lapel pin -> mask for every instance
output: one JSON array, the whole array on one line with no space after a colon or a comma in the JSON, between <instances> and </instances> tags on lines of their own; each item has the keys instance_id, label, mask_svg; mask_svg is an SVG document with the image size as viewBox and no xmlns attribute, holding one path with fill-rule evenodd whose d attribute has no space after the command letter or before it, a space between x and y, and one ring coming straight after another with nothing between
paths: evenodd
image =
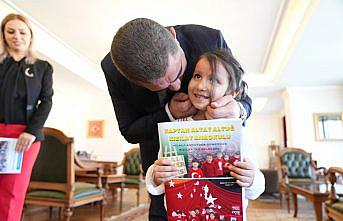
<instances>
[{"instance_id":1,"label":"lapel pin","mask_svg":"<svg viewBox=\"0 0 343 221\"><path fill-rule=\"evenodd\" d=\"M30 68L26 68L25 71L25 75L28 77L33 78L34 77L34 73L29 73Z\"/></svg>"}]
</instances>

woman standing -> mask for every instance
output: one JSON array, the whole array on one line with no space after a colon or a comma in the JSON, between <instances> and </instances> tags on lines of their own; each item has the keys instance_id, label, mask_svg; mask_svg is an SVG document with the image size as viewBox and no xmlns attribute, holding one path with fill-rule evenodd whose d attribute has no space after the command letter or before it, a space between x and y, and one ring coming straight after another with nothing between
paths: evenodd
<instances>
[{"instance_id":1,"label":"woman standing","mask_svg":"<svg viewBox=\"0 0 343 221\"><path fill-rule=\"evenodd\" d=\"M53 92L52 85L52 67L48 62L37 59L33 52L33 33L27 19L21 15L17 14L9 14L3 20L1 24L0 51L0 137L18 138L16 149L24 152L21 174L0 174L0 221L19 221L21 216L24 201L31 174L32 168L40 148L40 142L43 139L42 128L46 120L51 109Z\"/></svg>"}]
</instances>

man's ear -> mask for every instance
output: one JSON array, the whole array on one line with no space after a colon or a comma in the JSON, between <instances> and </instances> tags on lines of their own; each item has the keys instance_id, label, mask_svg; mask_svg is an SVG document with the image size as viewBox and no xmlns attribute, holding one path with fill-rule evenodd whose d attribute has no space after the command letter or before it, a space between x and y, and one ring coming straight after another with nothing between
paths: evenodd
<instances>
[{"instance_id":1,"label":"man's ear","mask_svg":"<svg viewBox=\"0 0 343 221\"><path fill-rule=\"evenodd\" d=\"M180 45L176 37L177 35L176 36L176 32L174 28L174 27L170 27L169 30L171 34L175 40L178 46L180 46Z\"/></svg>"},{"instance_id":2,"label":"man's ear","mask_svg":"<svg viewBox=\"0 0 343 221\"><path fill-rule=\"evenodd\" d=\"M169 30L172 35L175 40L176 38L176 32L174 28L175 27L170 27Z\"/></svg>"}]
</instances>

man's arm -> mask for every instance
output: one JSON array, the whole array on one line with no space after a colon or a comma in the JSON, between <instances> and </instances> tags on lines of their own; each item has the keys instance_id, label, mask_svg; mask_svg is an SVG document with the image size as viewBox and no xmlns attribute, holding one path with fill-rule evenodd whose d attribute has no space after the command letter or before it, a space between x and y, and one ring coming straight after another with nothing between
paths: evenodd
<instances>
[{"instance_id":1,"label":"man's arm","mask_svg":"<svg viewBox=\"0 0 343 221\"><path fill-rule=\"evenodd\" d=\"M108 90L111 96L112 101L121 134L123 135L128 142L133 143L139 143L147 139L152 139L153 134L157 132L157 123L169 121L168 115L163 107L156 111L152 113L147 114L140 110L136 110L130 103L125 92L124 86L117 82L113 81L113 77L112 75L119 74L112 62L109 54L101 61L101 66L105 75L108 87Z\"/></svg>"},{"instance_id":2,"label":"man's arm","mask_svg":"<svg viewBox=\"0 0 343 221\"><path fill-rule=\"evenodd\" d=\"M131 106L125 100L112 97L112 101L121 134L123 135L128 142L133 143L140 143L145 140L152 139L154 132L156 135L157 129L157 123L161 122L165 122L170 121L164 109L163 108L153 113L147 114L142 116L135 112Z\"/></svg>"},{"instance_id":3,"label":"man's arm","mask_svg":"<svg viewBox=\"0 0 343 221\"><path fill-rule=\"evenodd\" d=\"M239 100L236 100L242 104L246 112L246 118L244 120L248 119L250 117L251 113L251 108L252 102L251 98L247 95L247 96Z\"/></svg>"}]
</instances>

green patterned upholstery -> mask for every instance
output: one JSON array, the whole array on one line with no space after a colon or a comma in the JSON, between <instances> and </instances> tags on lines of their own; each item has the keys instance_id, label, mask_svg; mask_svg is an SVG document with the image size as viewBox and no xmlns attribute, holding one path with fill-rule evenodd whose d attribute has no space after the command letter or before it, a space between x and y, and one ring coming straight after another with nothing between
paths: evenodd
<instances>
[{"instance_id":1,"label":"green patterned upholstery","mask_svg":"<svg viewBox=\"0 0 343 221\"><path fill-rule=\"evenodd\" d=\"M142 175L141 166L141 162L140 149L136 147L137 148L132 148L129 152L125 153L124 159L123 160L121 164L122 167L123 165L123 174L127 176L125 176L125 180L121 182L113 183L109 184L110 187L113 191L113 195L116 188L120 188L120 211L122 211L123 193L123 189L125 188L132 189L136 189L137 191L137 206L139 206L139 199L140 189L144 184L144 180Z\"/></svg>"},{"instance_id":2,"label":"green patterned upholstery","mask_svg":"<svg viewBox=\"0 0 343 221\"><path fill-rule=\"evenodd\" d=\"M326 206L331 208L332 209L337 211L343 214L343 197L341 197L336 201L338 202L336 202L331 205L330 200L326 201L325 204Z\"/></svg>"},{"instance_id":3,"label":"green patterned upholstery","mask_svg":"<svg viewBox=\"0 0 343 221\"><path fill-rule=\"evenodd\" d=\"M137 186L141 184L142 183L138 178L140 177L137 177L133 178L126 178L124 184L127 185L137 185Z\"/></svg>"},{"instance_id":4,"label":"green patterned upholstery","mask_svg":"<svg viewBox=\"0 0 343 221\"><path fill-rule=\"evenodd\" d=\"M333 209L341 213L343 213L343 202L342 201L340 202L335 203L332 205L332 209Z\"/></svg>"},{"instance_id":5,"label":"green patterned upholstery","mask_svg":"<svg viewBox=\"0 0 343 221\"><path fill-rule=\"evenodd\" d=\"M101 194L102 190L97 188L95 184L92 184L80 182L76 182L75 185L75 190L73 196L73 198L78 199L95 194ZM59 199L65 199L66 195L65 192L60 191L48 190L34 190L27 193L27 196L34 197L50 198Z\"/></svg>"},{"instance_id":6,"label":"green patterned upholstery","mask_svg":"<svg viewBox=\"0 0 343 221\"><path fill-rule=\"evenodd\" d=\"M311 184L318 183L318 184L326 182L324 175L326 171L324 167L317 167L315 162L312 158L312 154L300 148L291 147L287 147L280 150L276 153L276 162L278 170L279 176L279 186L280 204L282 207L283 196L285 193L286 197L287 209L290 213L290 205L289 207L290 199L290 195L289 188L288 184Z\"/></svg>"},{"instance_id":7,"label":"green patterned upholstery","mask_svg":"<svg viewBox=\"0 0 343 221\"><path fill-rule=\"evenodd\" d=\"M138 151L134 151L136 152L132 152L126 155L125 161L123 167L124 165L124 174L129 175L139 175L140 173L140 167L141 161L140 152Z\"/></svg>"},{"instance_id":8,"label":"green patterned upholstery","mask_svg":"<svg viewBox=\"0 0 343 221\"><path fill-rule=\"evenodd\" d=\"M305 156L303 153L295 152L285 152L281 157L281 165L283 165L287 166L287 171L286 171L288 178L312 178L313 174L311 166L311 159L309 156Z\"/></svg>"}]
</instances>

